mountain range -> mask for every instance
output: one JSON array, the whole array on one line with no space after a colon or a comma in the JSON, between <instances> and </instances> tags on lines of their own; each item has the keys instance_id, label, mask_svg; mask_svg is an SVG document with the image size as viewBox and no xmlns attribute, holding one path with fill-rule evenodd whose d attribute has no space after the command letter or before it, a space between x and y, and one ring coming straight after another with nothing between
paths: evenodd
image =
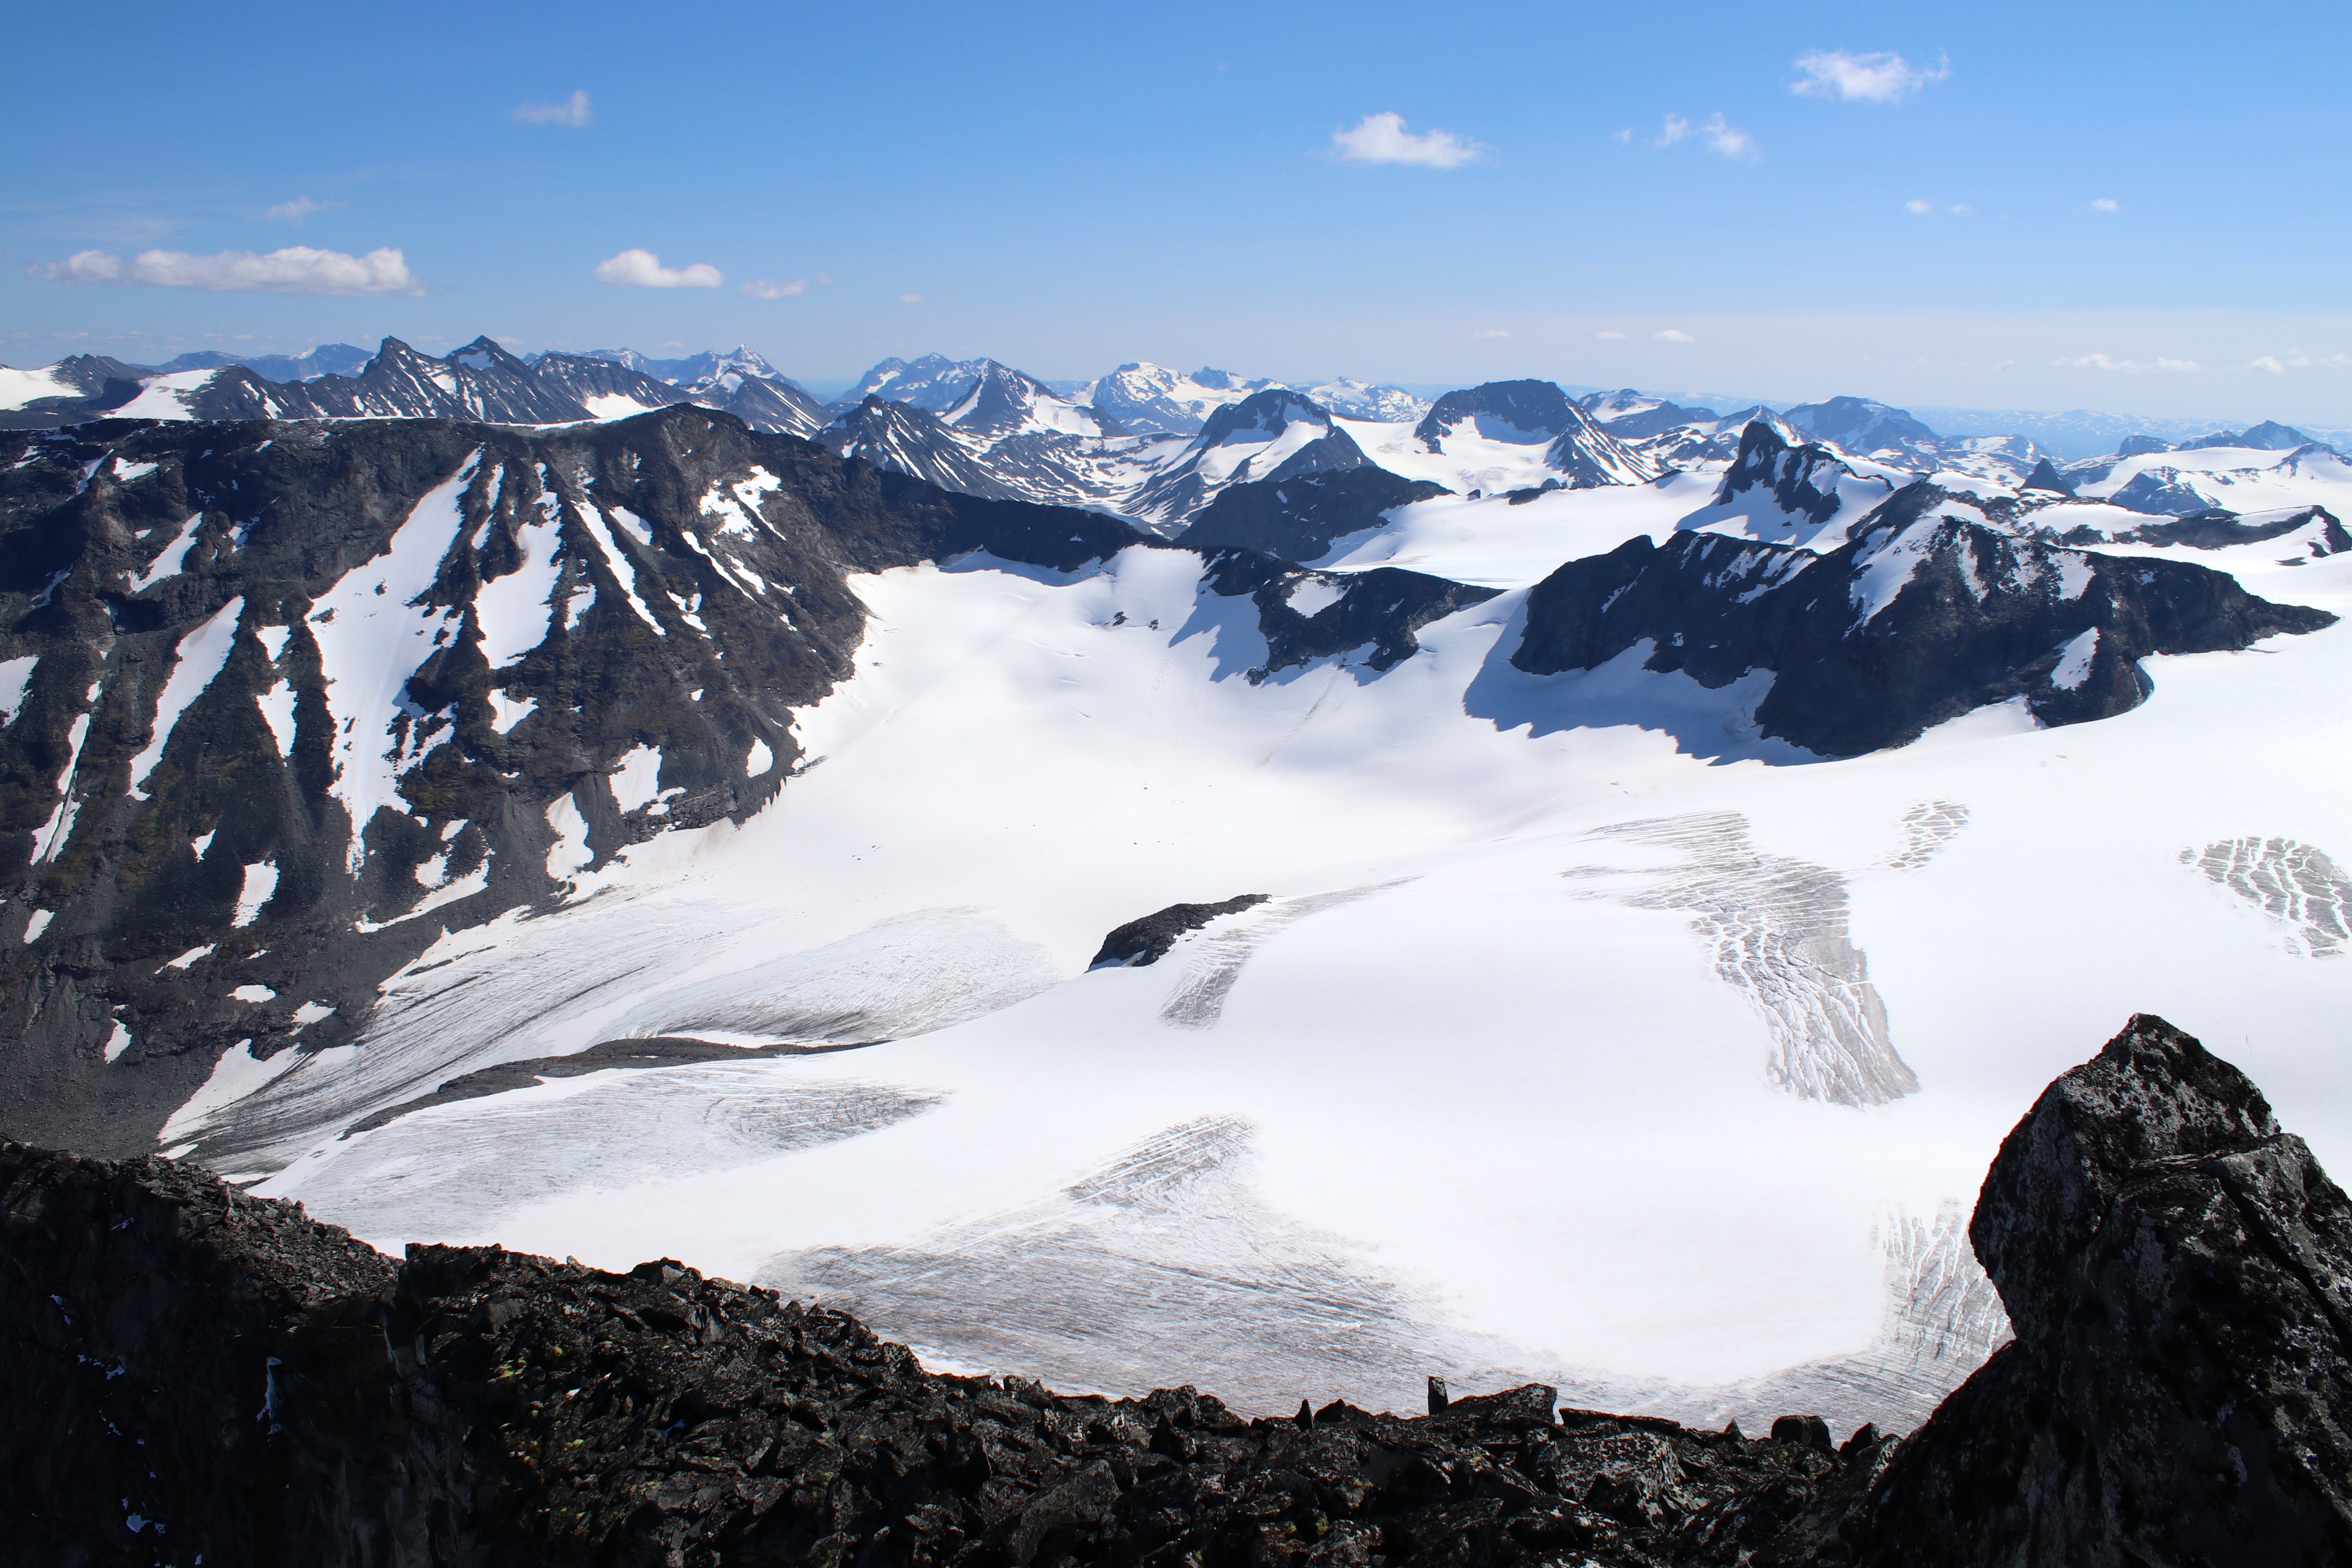
<instances>
[{"instance_id":1,"label":"mountain range","mask_svg":"<svg viewBox=\"0 0 2352 1568\"><path fill-rule=\"evenodd\" d=\"M2240 1054L2292 1096L2316 1147L2352 1141L2332 1052L2352 931L2352 819L2335 784L2352 665L2352 467L2305 432L2268 425L2067 460L2018 437L1955 437L1866 398L1745 410L1526 379L1453 390L1393 419L1213 373L1055 385L992 361L887 363L856 403L821 407L755 356L513 355L485 341L439 357L388 342L355 375L73 362L0 379L21 426L0 437L0 1132L113 1155L165 1150L385 1244L425 1235L622 1265L651 1254L850 1308L933 1359L1118 1392L1213 1373L1237 1401L1289 1410L1304 1387L1374 1408L1436 1376L1549 1381L1587 1405L1708 1425L1804 1408L1839 1424L1915 1425L2010 1332L1958 1221L2013 1108L2129 1007L2250 1016ZM1125 395L1199 405L1191 431L1106 407ZM790 414L761 423L716 405L758 394Z\"/></svg>"}]
</instances>

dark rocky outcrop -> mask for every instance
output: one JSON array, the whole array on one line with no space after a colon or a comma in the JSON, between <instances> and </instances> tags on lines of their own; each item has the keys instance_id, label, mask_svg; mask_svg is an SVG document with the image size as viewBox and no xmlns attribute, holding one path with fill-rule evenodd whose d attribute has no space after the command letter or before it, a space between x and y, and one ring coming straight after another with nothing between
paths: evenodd
<instances>
[{"instance_id":1,"label":"dark rocky outcrop","mask_svg":"<svg viewBox=\"0 0 2352 1568\"><path fill-rule=\"evenodd\" d=\"M1797 1568L2194 1568L2235 1563L2317 1567L2352 1559L2352 1207L2242 1075L2159 1019L2138 1016L2091 1062L2059 1078L2001 1146L1970 1227L2018 1333L1906 1440L1864 1426L1835 1449L1818 1417L1783 1415L1764 1439L1566 1408L1541 1384L1464 1398L1432 1379L1426 1416L1406 1418L1305 1398L1296 1414L1245 1419L1189 1385L1137 1398L1060 1397L1024 1379L935 1375L845 1315L656 1260L620 1275L487 1247L413 1247L397 1265L289 1205L250 1198L199 1169L154 1157L112 1164L0 1142L0 1506L11 1523L9 1560L40 1568L207 1562L266 1568L429 1568L494 1563L1064 1568L1603 1564Z\"/></svg>"},{"instance_id":2,"label":"dark rocky outcrop","mask_svg":"<svg viewBox=\"0 0 2352 1568\"><path fill-rule=\"evenodd\" d=\"M34 1566L233 1563L251 1568L431 1568L500 1564L956 1564L982 1568L1196 1563L1209 1568L1297 1563L1786 1563L1810 1561L1860 1500L1895 1445L1869 1432L1832 1454L1806 1424L1772 1441L1555 1407L1540 1384L1453 1401L1415 1420L1307 1400L1297 1415L1245 1420L1190 1386L1130 1399L1056 1396L1027 1380L936 1376L846 1316L713 1279L664 1259L620 1275L488 1248L414 1246L399 1266L289 1205L248 1198L196 1169L153 1158L115 1165L0 1143L0 1506L11 1521L11 1561Z\"/></svg>"},{"instance_id":3,"label":"dark rocky outcrop","mask_svg":"<svg viewBox=\"0 0 2352 1568\"><path fill-rule=\"evenodd\" d=\"M1524 638L1510 662L1538 675L1596 667L1646 640L1645 668L1683 671L1712 689L1762 668L1778 673L1753 716L1761 731L1825 755L1849 756L1913 740L1927 727L1987 704L2021 697L2040 721L2055 726L2113 716L2144 701L2149 685L2136 661L2147 655L2241 648L2267 635L2311 631L2334 623L2327 612L2258 599L2227 574L2185 562L2116 559L2058 547L1993 526L1986 502L1919 481L1896 493L1855 526L1845 544L1825 553L1698 532L1680 532L1662 546L1638 536L1609 553L1566 563L1529 593Z\"/></svg>"},{"instance_id":4,"label":"dark rocky outcrop","mask_svg":"<svg viewBox=\"0 0 2352 1568\"><path fill-rule=\"evenodd\" d=\"M1752 420L1742 428L1738 449L1717 489L1713 500L1718 506L1734 502L1753 491L1762 489L1784 516L1818 525L1828 521L1841 507L1838 480L1853 477L1853 470L1829 447L1811 442L1792 446L1770 421Z\"/></svg>"},{"instance_id":5,"label":"dark rocky outcrop","mask_svg":"<svg viewBox=\"0 0 2352 1568\"><path fill-rule=\"evenodd\" d=\"M2038 459L2033 468L2020 487L2021 490L2039 490L2069 497L2074 496L2074 488L2056 468L2046 456Z\"/></svg>"},{"instance_id":6,"label":"dark rocky outcrop","mask_svg":"<svg viewBox=\"0 0 2352 1568\"><path fill-rule=\"evenodd\" d=\"M1305 475L1278 482L1263 481L1230 486L1219 492L1178 538L1187 547L1242 546L1294 561L1312 561L1326 553L1336 541L1352 532L1381 526L1387 513L1401 506L1453 493L1436 483L1406 479L1385 468L1367 466Z\"/></svg>"},{"instance_id":7,"label":"dark rocky outcrop","mask_svg":"<svg viewBox=\"0 0 2352 1568\"><path fill-rule=\"evenodd\" d=\"M2210 510L2185 516L2173 522L2146 524L2121 537L2140 542L2202 549L2217 549L2267 541L2317 525L2317 535L2311 542L2311 554L2315 557L2352 549L2352 533L2325 507L2312 506L2246 517L2228 510Z\"/></svg>"},{"instance_id":8,"label":"dark rocky outcrop","mask_svg":"<svg viewBox=\"0 0 2352 1568\"><path fill-rule=\"evenodd\" d=\"M1361 664L1376 672L1391 669L1420 649L1415 633L1433 621L1496 596L1499 591L1393 568L1343 574L1310 574L1286 561L1255 551L1234 548L1206 552L1205 586L1221 597L1251 596L1267 647L1265 662L1247 674L1253 684L1315 659L1362 653ZM1339 587L1339 595L1309 615L1301 613L1290 601L1309 580Z\"/></svg>"},{"instance_id":9,"label":"dark rocky outcrop","mask_svg":"<svg viewBox=\"0 0 2352 1568\"><path fill-rule=\"evenodd\" d=\"M1116 928L1108 932L1088 968L1150 965L1166 955L1179 938L1221 916L1236 913L1268 900L1268 894L1245 894L1213 903L1178 903Z\"/></svg>"},{"instance_id":10,"label":"dark rocky outcrop","mask_svg":"<svg viewBox=\"0 0 2352 1568\"><path fill-rule=\"evenodd\" d=\"M2009 1563L2074 1568L2242 1563L2299 1568L2352 1562L2352 1206L2244 1076L2161 1019L2139 1016L2091 1062L2059 1078L2004 1142L1983 1188L1969 1234L2017 1332L1903 1447L1874 1499L1864 1563L1916 1568Z\"/></svg>"}]
</instances>

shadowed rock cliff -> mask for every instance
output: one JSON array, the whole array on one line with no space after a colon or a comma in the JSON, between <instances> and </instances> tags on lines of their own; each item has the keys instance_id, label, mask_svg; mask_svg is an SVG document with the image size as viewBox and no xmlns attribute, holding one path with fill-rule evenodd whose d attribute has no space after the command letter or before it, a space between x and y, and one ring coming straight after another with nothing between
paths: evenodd
<instances>
[{"instance_id":1,"label":"shadowed rock cliff","mask_svg":"<svg viewBox=\"0 0 2352 1568\"><path fill-rule=\"evenodd\" d=\"M2352 1207L2245 1076L2159 1018L2139 1016L2091 1062L2059 1078L2003 1143L1980 1195L1970 1238L2002 1296L2017 1333L1913 1436L1878 1488L1864 1562L1907 1568L1969 1565L2341 1564L2352 1558Z\"/></svg>"}]
</instances>

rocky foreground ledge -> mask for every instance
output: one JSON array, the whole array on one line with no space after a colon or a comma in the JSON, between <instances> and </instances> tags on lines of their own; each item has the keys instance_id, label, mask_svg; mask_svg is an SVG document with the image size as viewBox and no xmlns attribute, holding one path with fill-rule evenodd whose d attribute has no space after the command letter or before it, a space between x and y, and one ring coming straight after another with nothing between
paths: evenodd
<instances>
[{"instance_id":1,"label":"rocky foreground ledge","mask_svg":"<svg viewBox=\"0 0 2352 1568\"><path fill-rule=\"evenodd\" d=\"M0 1142L0 1506L11 1563L378 1568L509 1564L809 1564L821 1568L1463 1564L2306 1564L2352 1563L2352 1210L2249 1080L2158 1018L2138 1016L2092 1061L2056 1080L2002 1145L1970 1229L2019 1333L1907 1439L1862 1430L1834 1452L1820 1421L1791 1415L1763 1438L1555 1407L1541 1384L1466 1398L1410 1420L1339 1405L1249 1421L1188 1386L1131 1400L1057 1396L1030 1382L934 1375L849 1318L656 1261L619 1275L490 1248L413 1247L398 1264L289 1205L247 1198L200 1169L157 1158L110 1163Z\"/></svg>"}]
</instances>

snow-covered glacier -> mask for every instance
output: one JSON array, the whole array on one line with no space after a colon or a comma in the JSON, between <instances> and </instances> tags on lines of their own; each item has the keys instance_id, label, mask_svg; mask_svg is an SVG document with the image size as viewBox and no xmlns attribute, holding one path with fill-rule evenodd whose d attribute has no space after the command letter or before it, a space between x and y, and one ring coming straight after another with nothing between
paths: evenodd
<instances>
[{"instance_id":1,"label":"snow-covered glacier","mask_svg":"<svg viewBox=\"0 0 2352 1568\"><path fill-rule=\"evenodd\" d=\"M2197 1029L2268 1089L2325 1161L2352 1162L2352 1079L2335 1044L2352 984L2345 960L2352 623L2139 662L2153 689L2128 711L2044 729L2024 696L1971 709L1907 744L1832 760L1759 728L1774 668L1706 686L1643 641L1591 667L1533 674L1517 663L1538 583L1637 533L1664 538L1711 492L1696 477L1409 508L1307 571L1278 562L1229 594L1235 557L1105 534L1045 563L969 544L913 561L845 560L783 493L720 489L698 532L599 489L709 437L690 410L647 417L635 468L549 473L544 510L505 514L513 563L479 591L535 573L531 661L559 662L575 594L583 658L609 625L640 658L734 662L712 551L736 574L774 572L757 531L837 565L863 624L819 693L794 704L730 811L659 831L667 763L622 731L581 739L575 793L644 831L523 823L555 881L500 881L383 929L408 944L334 1044L226 1047L164 1129L164 1142L376 1241L488 1241L613 1267L659 1255L845 1305L935 1361L1120 1392L1197 1381L1272 1411L1331 1397L1402 1407L1426 1376L1554 1381L1581 1403L1717 1422L1815 1408L1843 1426L1913 1424L2007 1332L1958 1225L2016 1109L2135 1010ZM372 722L415 725L406 682L442 613L398 553L311 596L333 637L368 636L378 576L407 570ZM2352 557L2291 558L2258 542L2199 554L2273 605L2352 607ZM1107 931L1158 910L1264 896L1182 933L1156 962L1089 967ZM355 742L322 797L432 819L399 763ZM1300 643L1423 584L1468 582L1395 642ZM2179 548L2123 542L2098 547L2116 595ZM775 623L823 591L763 575L733 593ZM646 1046L627 1066L534 1074L529 1065L625 1041ZM141 963L160 978L215 973L186 942ZM488 537L448 500L436 549ZM182 551L183 517L158 515L145 551ZM478 1094L440 1089L508 1063L523 1070ZM661 1041L729 1047L732 1056L664 1058Z\"/></svg>"}]
</instances>

